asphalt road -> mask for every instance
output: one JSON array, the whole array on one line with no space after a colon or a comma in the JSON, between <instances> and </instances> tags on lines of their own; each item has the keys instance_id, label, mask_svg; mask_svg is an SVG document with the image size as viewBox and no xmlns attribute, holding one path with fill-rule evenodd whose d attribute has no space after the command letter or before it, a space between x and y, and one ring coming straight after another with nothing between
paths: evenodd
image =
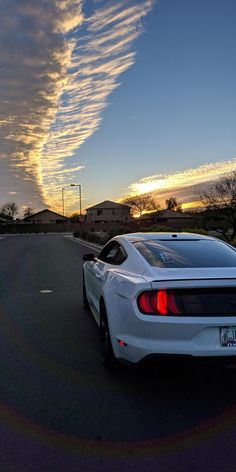
<instances>
[{"instance_id":1,"label":"asphalt road","mask_svg":"<svg viewBox=\"0 0 236 472\"><path fill-rule=\"evenodd\" d=\"M105 372L100 360L100 348L98 328L91 315L84 311L82 303L82 275L81 262L83 253L92 251L61 235L20 235L0 238L0 471L69 471L158 471L199 472L236 471L236 370L221 368L187 369L172 367L161 369L153 366L137 369L129 369L122 366L113 373Z\"/></svg>"}]
</instances>

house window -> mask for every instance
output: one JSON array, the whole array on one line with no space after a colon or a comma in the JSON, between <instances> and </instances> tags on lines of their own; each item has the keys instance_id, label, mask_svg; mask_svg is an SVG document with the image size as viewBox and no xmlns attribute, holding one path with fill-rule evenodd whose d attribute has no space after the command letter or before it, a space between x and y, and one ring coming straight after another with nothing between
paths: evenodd
<instances>
[{"instance_id":1,"label":"house window","mask_svg":"<svg viewBox=\"0 0 236 472\"><path fill-rule=\"evenodd\" d=\"M97 211L97 216L101 216L103 214L103 210L99 209Z\"/></svg>"}]
</instances>

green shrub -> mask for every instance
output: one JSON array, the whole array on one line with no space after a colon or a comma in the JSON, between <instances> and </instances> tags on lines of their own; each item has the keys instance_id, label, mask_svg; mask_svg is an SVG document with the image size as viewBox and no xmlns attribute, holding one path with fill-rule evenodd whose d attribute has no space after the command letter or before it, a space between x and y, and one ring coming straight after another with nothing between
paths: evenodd
<instances>
[{"instance_id":1,"label":"green shrub","mask_svg":"<svg viewBox=\"0 0 236 472\"><path fill-rule=\"evenodd\" d=\"M87 235L86 240L92 242L97 243L101 240L100 239L96 232L91 232L93 233L87 233Z\"/></svg>"},{"instance_id":2,"label":"green shrub","mask_svg":"<svg viewBox=\"0 0 236 472\"><path fill-rule=\"evenodd\" d=\"M121 227L114 227L112 228L107 232L109 239L113 238L113 237L121 234L125 234L130 232L127 228Z\"/></svg>"},{"instance_id":3,"label":"green shrub","mask_svg":"<svg viewBox=\"0 0 236 472\"><path fill-rule=\"evenodd\" d=\"M101 232L97 233L99 237L100 241L100 243L104 245L105 244L111 239L109 233L108 233L103 230L104 231L99 231Z\"/></svg>"},{"instance_id":4,"label":"green shrub","mask_svg":"<svg viewBox=\"0 0 236 472\"><path fill-rule=\"evenodd\" d=\"M230 240L230 237L228 237L222 233L218 232L217 233L213 235L215 237L221 240L231 244L232 245L234 245L234 241L236 243L235 237L233 241Z\"/></svg>"},{"instance_id":5,"label":"green shrub","mask_svg":"<svg viewBox=\"0 0 236 472\"><path fill-rule=\"evenodd\" d=\"M83 239L87 239L89 233L87 233L89 232L83 229L80 234L80 237Z\"/></svg>"},{"instance_id":6,"label":"green shrub","mask_svg":"<svg viewBox=\"0 0 236 472\"><path fill-rule=\"evenodd\" d=\"M76 238L80 237L80 232L79 231L75 231L73 234L74 237Z\"/></svg>"},{"instance_id":7,"label":"green shrub","mask_svg":"<svg viewBox=\"0 0 236 472\"><path fill-rule=\"evenodd\" d=\"M90 242L99 243L97 244L102 244L103 242L101 241L102 239L98 233L93 230L94 231L88 231L84 229L80 230L82 231L75 231L72 235L76 238L80 238Z\"/></svg>"}]
</instances>

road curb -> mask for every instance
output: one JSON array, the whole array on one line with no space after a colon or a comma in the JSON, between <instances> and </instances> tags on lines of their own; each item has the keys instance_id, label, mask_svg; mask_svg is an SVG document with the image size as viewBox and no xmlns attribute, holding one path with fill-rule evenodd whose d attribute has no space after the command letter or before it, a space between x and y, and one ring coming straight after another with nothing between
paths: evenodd
<instances>
[{"instance_id":1,"label":"road curb","mask_svg":"<svg viewBox=\"0 0 236 472\"><path fill-rule=\"evenodd\" d=\"M72 236L64 236L64 237L82 245L86 246L87 247L95 250L99 252L102 249L103 245L99 245L88 241L88 242L80 238L76 238Z\"/></svg>"}]
</instances>

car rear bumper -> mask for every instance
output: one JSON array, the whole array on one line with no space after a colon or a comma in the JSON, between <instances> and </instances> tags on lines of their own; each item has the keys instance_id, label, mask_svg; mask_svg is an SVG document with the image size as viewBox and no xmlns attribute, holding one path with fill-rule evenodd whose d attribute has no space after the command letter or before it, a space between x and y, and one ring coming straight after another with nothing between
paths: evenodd
<instances>
[{"instance_id":1,"label":"car rear bumper","mask_svg":"<svg viewBox=\"0 0 236 472\"><path fill-rule=\"evenodd\" d=\"M199 360L210 359L215 360L222 358L223 360L229 358L236 359L236 346L222 346L220 339L220 329L230 323L225 323L220 326L214 326L204 325L197 320L187 327L185 326L181 328L181 324L171 324L159 326L149 326L150 329L145 329L141 336L130 335L126 333L120 333L117 335L112 334L112 343L114 352L116 357L132 363L138 363L144 359L151 356L179 357L181 356L185 359L198 358ZM119 343L121 339L122 345ZM236 325L235 319L234 325Z\"/></svg>"},{"instance_id":2,"label":"car rear bumper","mask_svg":"<svg viewBox=\"0 0 236 472\"><path fill-rule=\"evenodd\" d=\"M134 363L122 358L118 358L117 360L124 365L134 368L141 367L149 367L169 369L185 369L212 368L210 369L227 367L226 368L236 369L236 356L226 356L222 357L218 356L212 357L197 357L181 355L165 355L153 354L145 357L138 362Z\"/></svg>"},{"instance_id":3,"label":"car rear bumper","mask_svg":"<svg viewBox=\"0 0 236 472\"><path fill-rule=\"evenodd\" d=\"M130 362L137 363L148 356L155 355L161 355L186 356L206 358L211 357L232 357L236 356L236 345L232 346L223 346L220 341L223 336L222 328L233 328L236 332L236 314L232 316L227 315L217 316L191 316L187 315L181 316L155 316L142 314L139 310L136 302L138 294L135 291L132 297L118 297L114 304L114 299L107 300L106 307L112 306L112 313L108 317L111 339L115 357ZM122 340L122 345L118 342Z\"/></svg>"},{"instance_id":4,"label":"car rear bumper","mask_svg":"<svg viewBox=\"0 0 236 472\"><path fill-rule=\"evenodd\" d=\"M224 366L224 365L236 368L236 356L198 356L175 354L160 354L156 353L147 355L137 362L132 362L124 358L117 358L118 361L126 365L134 367L144 365L148 365L152 364L158 367L189 367L212 366Z\"/></svg>"},{"instance_id":5,"label":"car rear bumper","mask_svg":"<svg viewBox=\"0 0 236 472\"><path fill-rule=\"evenodd\" d=\"M143 358L141 361L133 365L137 365L149 363L153 363L159 366L182 366L186 367L191 366L191 367L200 366L212 366L225 365L236 366L236 356L202 356L180 355L175 355L165 354L167 355L159 354L152 354Z\"/></svg>"}]
</instances>

